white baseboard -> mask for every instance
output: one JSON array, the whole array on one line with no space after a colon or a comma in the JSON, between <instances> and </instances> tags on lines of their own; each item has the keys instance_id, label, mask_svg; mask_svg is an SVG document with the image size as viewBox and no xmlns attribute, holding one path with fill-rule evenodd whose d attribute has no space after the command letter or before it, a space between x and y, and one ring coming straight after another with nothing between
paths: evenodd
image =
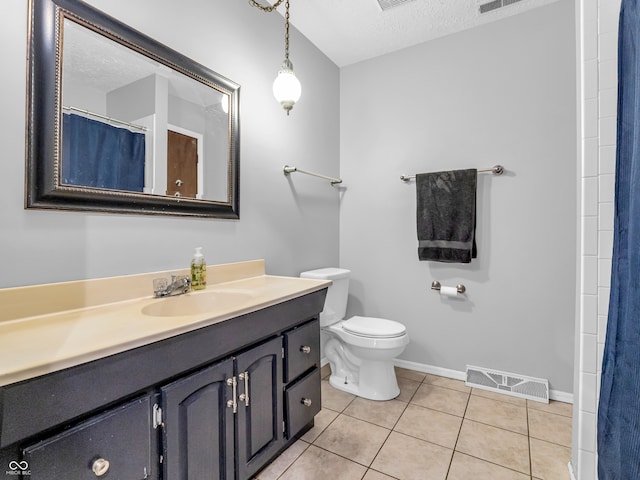
<instances>
[{"instance_id":1,"label":"white baseboard","mask_svg":"<svg viewBox=\"0 0 640 480\"><path fill-rule=\"evenodd\" d=\"M459 371L405 360L399 359L395 359L394 364L399 367L421 372L464 381L466 378L466 373L463 371ZM552 400L573 404L574 396L572 393L549 389L549 398ZM328 358L324 357L321 360L321 367L329 363Z\"/></svg>"},{"instance_id":2,"label":"white baseboard","mask_svg":"<svg viewBox=\"0 0 640 480\"><path fill-rule=\"evenodd\" d=\"M571 480L577 480L574 473L573 467L571 461L567 464Z\"/></svg>"},{"instance_id":3,"label":"white baseboard","mask_svg":"<svg viewBox=\"0 0 640 480\"><path fill-rule=\"evenodd\" d=\"M421 372L464 381L466 378L466 373L462 371L458 371L435 366L412 362L400 359L395 359L393 363L397 366L408 369Z\"/></svg>"},{"instance_id":4,"label":"white baseboard","mask_svg":"<svg viewBox=\"0 0 640 480\"><path fill-rule=\"evenodd\" d=\"M550 399L552 400L573 404L574 402L574 395L571 393L561 391L553 390L550 389L549 392Z\"/></svg>"},{"instance_id":5,"label":"white baseboard","mask_svg":"<svg viewBox=\"0 0 640 480\"><path fill-rule=\"evenodd\" d=\"M400 359L395 359L394 364L399 367L445 377L464 381L466 378L466 373L463 371L458 371L415 362L408 361ZM573 394L571 393L555 390L549 390L549 398L552 400L573 404Z\"/></svg>"}]
</instances>

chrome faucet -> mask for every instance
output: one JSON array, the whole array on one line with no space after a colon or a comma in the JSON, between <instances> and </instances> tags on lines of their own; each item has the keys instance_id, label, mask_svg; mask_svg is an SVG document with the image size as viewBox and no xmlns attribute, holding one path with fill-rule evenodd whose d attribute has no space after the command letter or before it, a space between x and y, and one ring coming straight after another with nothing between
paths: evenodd
<instances>
[{"instance_id":1,"label":"chrome faucet","mask_svg":"<svg viewBox=\"0 0 640 480\"><path fill-rule=\"evenodd\" d=\"M153 280L154 295L156 298L187 293L191 290L191 280L188 276L180 275L182 276L173 275L172 274L170 284L167 278L158 278Z\"/></svg>"}]
</instances>

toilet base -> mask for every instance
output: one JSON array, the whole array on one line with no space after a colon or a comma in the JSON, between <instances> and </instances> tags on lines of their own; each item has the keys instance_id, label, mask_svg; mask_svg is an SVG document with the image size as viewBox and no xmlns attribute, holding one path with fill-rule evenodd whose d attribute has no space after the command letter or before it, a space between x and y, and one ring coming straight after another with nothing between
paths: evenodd
<instances>
[{"instance_id":1,"label":"toilet base","mask_svg":"<svg viewBox=\"0 0 640 480\"><path fill-rule=\"evenodd\" d=\"M381 401L390 400L396 398L400 393L396 377L393 363L389 361L369 361L365 360L360 364L358 379L357 383L351 381L347 378L332 373L329 379L330 385L339 390L364 398L372 400ZM332 372L337 370L332 363Z\"/></svg>"}]
</instances>

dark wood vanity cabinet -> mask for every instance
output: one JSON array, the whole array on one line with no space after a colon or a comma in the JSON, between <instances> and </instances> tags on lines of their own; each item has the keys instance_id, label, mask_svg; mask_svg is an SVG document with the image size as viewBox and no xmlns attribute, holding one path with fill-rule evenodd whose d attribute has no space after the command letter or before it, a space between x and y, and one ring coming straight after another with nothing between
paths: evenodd
<instances>
[{"instance_id":1,"label":"dark wood vanity cabinet","mask_svg":"<svg viewBox=\"0 0 640 480\"><path fill-rule=\"evenodd\" d=\"M284 392L285 434L287 438L292 438L306 425L313 421L314 416L319 412L321 407L320 388L320 346L319 321L312 321L283 333L285 358L284 366L286 383Z\"/></svg>"},{"instance_id":2,"label":"dark wood vanity cabinet","mask_svg":"<svg viewBox=\"0 0 640 480\"><path fill-rule=\"evenodd\" d=\"M319 313L324 305L325 289L227 321L89 363L0 388L0 463L26 469L31 480L87 479L239 480L250 479L313 424L313 417L320 409Z\"/></svg>"},{"instance_id":3,"label":"dark wood vanity cabinet","mask_svg":"<svg viewBox=\"0 0 640 480\"><path fill-rule=\"evenodd\" d=\"M237 389L238 394L237 409L237 458L238 478L249 478L269 461L284 446L283 417L283 395L282 370L283 357L282 336L270 341L238 355L236 359Z\"/></svg>"},{"instance_id":4,"label":"dark wood vanity cabinet","mask_svg":"<svg viewBox=\"0 0 640 480\"><path fill-rule=\"evenodd\" d=\"M228 359L222 362L178 380L162 388L162 410L156 424L160 423L163 437L163 450L162 467L164 479L181 480L204 478L214 480L234 479L234 411L226 405L232 397L227 381L233 378L233 359Z\"/></svg>"},{"instance_id":5,"label":"dark wood vanity cabinet","mask_svg":"<svg viewBox=\"0 0 640 480\"><path fill-rule=\"evenodd\" d=\"M267 463L284 445L283 423L282 348L282 337L279 336L228 359L170 384L162 388L163 428L164 448L163 463L164 479L181 480L208 478L213 480L233 479L236 466L238 473L237 478L248 478Z\"/></svg>"},{"instance_id":6,"label":"dark wood vanity cabinet","mask_svg":"<svg viewBox=\"0 0 640 480\"><path fill-rule=\"evenodd\" d=\"M151 396L145 396L103 413L58 434L26 447L24 453L23 466L28 466L29 478L33 480L52 480L87 479L99 477L122 479L147 479L155 469L153 454L155 450L152 441L151 409L152 401Z\"/></svg>"}]
</instances>

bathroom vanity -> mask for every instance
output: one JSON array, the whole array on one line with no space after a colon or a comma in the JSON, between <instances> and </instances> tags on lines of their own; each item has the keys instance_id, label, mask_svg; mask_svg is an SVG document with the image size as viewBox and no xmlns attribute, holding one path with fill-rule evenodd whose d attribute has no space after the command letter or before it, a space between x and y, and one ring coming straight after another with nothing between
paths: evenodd
<instances>
[{"instance_id":1,"label":"bathroom vanity","mask_svg":"<svg viewBox=\"0 0 640 480\"><path fill-rule=\"evenodd\" d=\"M260 264L251 263L252 276L215 284L205 291L164 299L141 298L13 320L0 320L0 342L23 341L32 334L34 344L22 344L24 361L17 359L12 368L5 365L7 354L1 354L0 419L0 468L15 478L38 480L107 478L118 479L249 479L313 425L313 417L320 409L320 344L318 316L323 307L328 282L258 275ZM114 325L103 328L102 322L118 319L117 327L129 332L111 336L111 351L104 336ZM83 339L90 344L95 336L95 347L65 344ZM43 343L47 330L37 331L45 323L50 330L48 340ZM54 334L56 323L65 333Z\"/></svg>"}]
</instances>

